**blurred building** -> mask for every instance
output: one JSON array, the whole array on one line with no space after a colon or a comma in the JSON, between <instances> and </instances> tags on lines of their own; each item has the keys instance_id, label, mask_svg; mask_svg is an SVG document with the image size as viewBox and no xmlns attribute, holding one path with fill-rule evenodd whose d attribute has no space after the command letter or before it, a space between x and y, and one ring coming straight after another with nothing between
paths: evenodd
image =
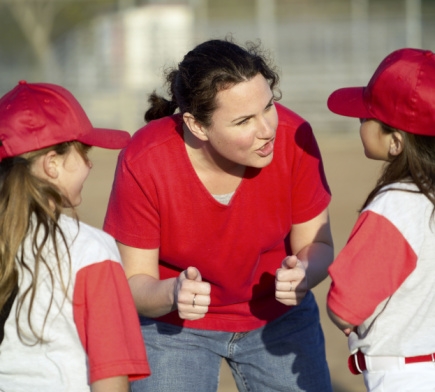
<instances>
[{"instance_id":1,"label":"blurred building","mask_svg":"<svg viewBox=\"0 0 435 392\"><path fill-rule=\"evenodd\" d=\"M388 52L407 46L435 49L435 1L427 0L186 0L171 1L118 0L117 10L100 16L67 32L55 40L52 47L58 69L44 73L49 81L64 84L76 94L89 112L93 121L101 125L123 128L133 131L143 124L142 116L147 104L147 95L154 89L162 91L163 73L166 67L176 64L191 47L208 38L223 38L230 33L238 43L260 40L280 69L281 79L282 101L309 120L316 132L344 132L355 129L354 123L329 113L326 107L326 100L330 92L338 87L365 84L377 65ZM11 88L11 81L33 77L34 71L24 55L21 62L12 64L1 56L1 42L0 38L0 94Z\"/></svg>"}]
</instances>

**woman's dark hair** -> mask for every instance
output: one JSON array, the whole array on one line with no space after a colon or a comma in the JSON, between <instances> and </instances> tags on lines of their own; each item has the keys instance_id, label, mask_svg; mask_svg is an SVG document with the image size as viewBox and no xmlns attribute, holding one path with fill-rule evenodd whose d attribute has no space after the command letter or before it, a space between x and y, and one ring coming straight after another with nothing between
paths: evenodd
<instances>
[{"instance_id":1,"label":"woman's dark hair","mask_svg":"<svg viewBox=\"0 0 435 392\"><path fill-rule=\"evenodd\" d=\"M181 113L189 112L201 123L206 126L211 125L211 118L216 106L216 94L220 91L242 82L250 80L258 74L262 74L269 84L275 96L275 100L280 99L280 92L276 91L279 80L278 72L270 65L266 55L260 50L260 44L248 43L245 49L227 39L225 40L209 40L197 46L186 54L182 62L175 68L169 69L166 73L166 82L169 86L168 92L172 99L168 100L158 95L155 91L149 97L150 107L145 114L145 121L149 121L173 114L178 107Z\"/></svg>"},{"instance_id":2,"label":"woman's dark hair","mask_svg":"<svg viewBox=\"0 0 435 392\"><path fill-rule=\"evenodd\" d=\"M424 194L432 203L435 211L435 137L418 135L402 131L391 127L381 122L382 131L387 134L398 132L401 134L403 141L403 150L398 156L390 156L390 160L386 163L374 189L369 194L362 208L363 209L374 199L376 195L382 192L381 188L397 182L407 182L416 184L420 193Z\"/></svg>"}]
</instances>

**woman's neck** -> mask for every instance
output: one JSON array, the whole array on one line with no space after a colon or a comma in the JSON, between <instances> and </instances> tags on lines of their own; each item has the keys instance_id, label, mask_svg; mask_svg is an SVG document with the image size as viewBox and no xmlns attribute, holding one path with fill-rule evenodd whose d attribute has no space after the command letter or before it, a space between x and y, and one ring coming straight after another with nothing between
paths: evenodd
<instances>
[{"instance_id":1,"label":"woman's neck","mask_svg":"<svg viewBox=\"0 0 435 392\"><path fill-rule=\"evenodd\" d=\"M215 151L208 141L203 141L197 138L184 126L183 129L185 146L190 161L194 169L204 186L213 194L224 194L234 192L242 180L246 167L233 162L223 157Z\"/></svg>"}]
</instances>

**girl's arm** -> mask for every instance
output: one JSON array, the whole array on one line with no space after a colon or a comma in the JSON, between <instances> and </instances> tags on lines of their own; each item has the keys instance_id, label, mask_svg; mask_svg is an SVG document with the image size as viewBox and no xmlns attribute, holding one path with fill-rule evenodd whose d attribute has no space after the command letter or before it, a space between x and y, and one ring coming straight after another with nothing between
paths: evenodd
<instances>
[{"instance_id":1,"label":"girl's arm","mask_svg":"<svg viewBox=\"0 0 435 392\"><path fill-rule=\"evenodd\" d=\"M338 316L327 306L327 311L329 316L331 320L338 328L344 332L347 337L351 332L355 330L355 326L342 319Z\"/></svg>"},{"instance_id":2,"label":"girl's arm","mask_svg":"<svg viewBox=\"0 0 435 392\"><path fill-rule=\"evenodd\" d=\"M137 309L139 313L145 316L154 318L162 316L167 314L174 310L178 309L180 318L192 320L202 318L207 313L210 302L210 284L207 282L202 282L201 274L196 268L190 267L186 270L181 272L177 278L173 278L160 280L158 264L159 264L159 249L141 249L132 247L118 243L125 271L135 303ZM192 302L195 297L195 303Z\"/></svg>"},{"instance_id":3,"label":"girl's arm","mask_svg":"<svg viewBox=\"0 0 435 392\"><path fill-rule=\"evenodd\" d=\"M127 376L116 376L118 377L113 377L99 380L91 384L91 392L129 392L129 384Z\"/></svg>"},{"instance_id":4,"label":"girl's arm","mask_svg":"<svg viewBox=\"0 0 435 392\"><path fill-rule=\"evenodd\" d=\"M328 274L328 268L333 260L333 242L330 227L328 211L326 209L317 216L309 221L299 224L293 225L290 235L290 246L294 255L285 258L282 263L276 274L276 296L277 300L287 305L297 305L305 296L307 292L325 279Z\"/></svg>"}]
</instances>

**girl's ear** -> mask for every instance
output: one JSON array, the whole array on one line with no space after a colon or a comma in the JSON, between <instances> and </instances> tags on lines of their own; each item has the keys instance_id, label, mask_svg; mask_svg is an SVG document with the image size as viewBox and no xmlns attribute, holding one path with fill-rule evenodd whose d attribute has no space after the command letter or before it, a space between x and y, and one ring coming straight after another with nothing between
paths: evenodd
<instances>
[{"instance_id":1,"label":"girl's ear","mask_svg":"<svg viewBox=\"0 0 435 392\"><path fill-rule=\"evenodd\" d=\"M53 150L52 150L47 153L41 157L42 159L42 169L45 175L50 179L57 179L59 175L60 156Z\"/></svg>"},{"instance_id":2,"label":"girl's ear","mask_svg":"<svg viewBox=\"0 0 435 392\"><path fill-rule=\"evenodd\" d=\"M391 137L389 149L389 154L393 156L396 156L400 154L403 150L403 145L404 143L402 134L396 131L391 134Z\"/></svg>"},{"instance_id":3,"label":"girl's ear","mask_svg":"<svg viewBox=\"0 0 435 392\"><path fill-rule=\"evenodd\" d=\"M196 120L194 116L187 112L183 114L183 120L186 125L189 129L191 133L199 139L203 141L207 141L208 139L206 128L200 123Z\"/></svg>"}]
</instances>

